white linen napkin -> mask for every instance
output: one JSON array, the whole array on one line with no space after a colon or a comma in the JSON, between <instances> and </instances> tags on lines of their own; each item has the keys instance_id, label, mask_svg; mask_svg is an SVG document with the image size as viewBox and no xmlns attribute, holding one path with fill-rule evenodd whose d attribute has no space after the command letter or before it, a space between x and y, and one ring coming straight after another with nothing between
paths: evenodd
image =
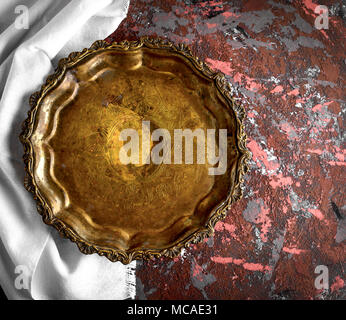
<instances>
[{"instance_id":1,"label":"white linen napkin","mask_svg":"<svg viewBox=\"0 0 346 320\"><path fill-rule=\"evenodd\" d=\"M23 188L24 168L22 159L23 148L19 140L21 124L26 117L29 107L28 100L31 93L39 90L47 75L53 72L58 60L73 51L79 51L91 45L95 40L103 39L116 29L122 20L126 17L129 0L59 0L0 0L0 185L0 283L9 299L118 299L135 298L135 261L126 267L119 262L112 263L96 254L86 256L80 253L76 245L68 240L61 238L53 228L45 225L36 211L35 203L31 195Z\"/></svg>"}]
</instances>

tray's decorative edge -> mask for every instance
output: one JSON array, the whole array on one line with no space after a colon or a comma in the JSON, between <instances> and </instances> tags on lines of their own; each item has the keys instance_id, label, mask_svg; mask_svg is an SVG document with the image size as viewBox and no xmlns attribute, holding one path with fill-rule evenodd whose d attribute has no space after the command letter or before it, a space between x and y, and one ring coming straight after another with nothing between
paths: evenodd
<instances>
[{"instance_id":1,"label":"tray's decorative edge","mask_svg":"<svg viewBox=\"0 0 346 320\"><path fill-rule=\"evenodd\" d=\"M26 173L24 181L24 186L33 196L36 201L38 211L45 223L56 228L60 235L76 243L80 251L85 254L97 253L101 256L106 256L111 262L119 261L125 264L137 259L150 259L164 257L173 258L180 254L182 248L186 248L191 244L202 242L206 238L213 235L215 224L220 220L224 219L231 205L242 197L242 189L243 177L248 169L247 161L252 157L246 146L246 135L243 124L245 113L243 106L236 104L232 98L232 88L222 72L213 72L205 63L194 56L188 46L184 44L176 44L164 39L143 37L139 40L109 43L102 40L95 41L89 49L84 49L80 52L73 52L66 58L60 60L54 73L49 75L39 91L32 94L29 100L30 108L27 119L23 122L20 140L24 147L23 159ZM88 56L98 52L112 49L133 50L141 47L164 49L175 52L188 59L201 74L214 81L218 89L236 115L238 125L237 126L238 150L241 155L238 161L236 172L236 182L226 201L219 206L211 215L204 228L194 233L171 247L160 250L136 250L127 252L110 248L103 248L89 243L76 234L72 228L57 218L53 216L51 209L40 193L34 178L33 171L34 154L30 138L33 131L35 115L40 102L47 93L58 84L65 74L66 70Z\"/></svg>"}]
</instances>

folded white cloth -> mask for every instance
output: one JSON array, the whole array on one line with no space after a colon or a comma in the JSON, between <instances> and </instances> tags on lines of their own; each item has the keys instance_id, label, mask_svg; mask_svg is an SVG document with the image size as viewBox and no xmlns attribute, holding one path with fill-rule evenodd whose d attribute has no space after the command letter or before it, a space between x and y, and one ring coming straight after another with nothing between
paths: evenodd
<instances>
[{"instance_id":1,"label":"folded white cloth","mask_svg":"<svg viewBox=\"0 0 346 320\"><path fill-rule=\"evenodd\" d=\"M35 203L31 195L23 188L24 171L22 158L23 148L18 138L21 131L21 124L29 111L28 99L31 93L38 90L48 74L52 72L58 60L73 51L80 51L96 40L103 39L116 29L122 20L126 17L129 0L59 0L0 0L0 184L0 283L9 299L116 299L135 298L135 263L125 266L120 263L111 263L105 258L94 254L89 256L81 254L75 244L66 239L62 239L54 229L45 225L36 211Z\"/></svg>"}]
</instances>

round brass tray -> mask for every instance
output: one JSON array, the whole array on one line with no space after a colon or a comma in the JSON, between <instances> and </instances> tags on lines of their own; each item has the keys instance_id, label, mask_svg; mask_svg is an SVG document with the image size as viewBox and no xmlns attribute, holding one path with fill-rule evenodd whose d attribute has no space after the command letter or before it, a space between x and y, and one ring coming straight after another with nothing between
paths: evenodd
<instances>
[{"instance_id":1,"label":"round brass tray","mask_svg":"<svg viewBox=\"0 0 346 320\"><path fill-rule=\"evenodd\" d=\"M33 194L44 222L55 227L64 236L76 243L81 252L86 254L97 253L113 261L128 263L135 259L147 259L164 256L173 257L179 254L182 248L201 241L212 234L215 223L225 217L230 205L241 197L242 178L247 169L246 161L249 157L242 122L245 114L243 108L231 100L230 87L223 74L214 72L191 53L186 45L176 45L166 40L143 38L137 41L126 41L110 44L104 41L96 41L91 47L80 52L74 52L60 61L54 74L49 76L39 92L34 93L30 99L31 107L20 137L24 147L24 160L26 171L25 187ZM129 128L138 132L138 139L144 141L143 134L152 134L156 129L163 128L173 137L176 129L206 132L212 128L216 132L227 129L227 162L224 172L211 175L209 169L219 165L197 160L196 154L192 160L155 163L143 157L144 149L152 152L162 139L150 140L148 145L140 144L139 149L133 149L125 155L141 158L140 162L124 164L119 152L129 140L120 139L122 131ZM174 146L175 138L168 149L173 160ZM215 140L220 157L221 145ZM186 156L186 151L181 151L181 160ZM196 138L191 147L198 148Z\"/></svg>"}]
</instances>

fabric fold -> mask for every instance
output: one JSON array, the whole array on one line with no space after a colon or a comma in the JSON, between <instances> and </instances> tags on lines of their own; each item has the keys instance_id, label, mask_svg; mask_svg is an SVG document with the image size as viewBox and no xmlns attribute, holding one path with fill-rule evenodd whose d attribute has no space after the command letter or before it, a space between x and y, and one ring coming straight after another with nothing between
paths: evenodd
<instances>
[{"instance_id":1,"label":"fabric fold","mask_svg":"<svg viewBox=\"0 0 346 320\"><path fill-rule=\"evenodd\" d=\"M20 0L1 0L0 9L0 147L0 283L9 299L119 299L134 298L134 291L128 287L135 283L134 269L135 262L126 267L120 263L112 263L106 259L95 254L88 256L81 254L75 244L60 237L56 231L44 224L37 212L35 202L23 186L24 172L24 165L22 160L23 148L19 140L22 123L25 119L29 108L28 99L33 92L39 90L46 77L51 73L59 60L73 51L80 51L97 40L105 38L116 29L122 20L126 17L129 0L89 0L55 1L51 0L39 1L30 0L26 1L29 29L19 29L15 22L19 15L14 9L19 5L23 6ZM29 284L28 288L18 288L18 277L26 276Z\"/></svg>"}]
</instances>

